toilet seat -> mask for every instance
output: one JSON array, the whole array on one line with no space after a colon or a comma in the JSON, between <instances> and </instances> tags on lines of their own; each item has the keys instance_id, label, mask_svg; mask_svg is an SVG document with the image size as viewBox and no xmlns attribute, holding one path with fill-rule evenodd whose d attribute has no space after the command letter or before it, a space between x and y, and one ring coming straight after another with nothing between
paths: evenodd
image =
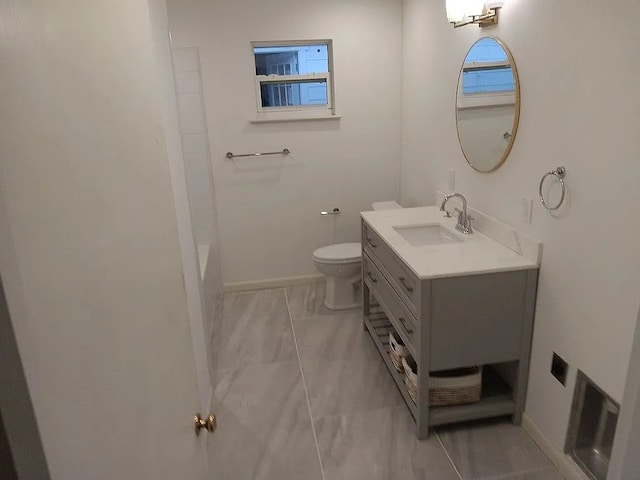
<instances>
[{"instance_id":1,"label":"toilet seat","mask_svg":"<svg viewBox=\"0 0 640 480\"><path fill-rule=\"evenodd\" d=\"M345 264L359 262L361 261L362 253L362 247L360 243L343 243L326 246L315 250L313 254L313 259L318 262L328 264Z\"/></svg>"}]
</instances>

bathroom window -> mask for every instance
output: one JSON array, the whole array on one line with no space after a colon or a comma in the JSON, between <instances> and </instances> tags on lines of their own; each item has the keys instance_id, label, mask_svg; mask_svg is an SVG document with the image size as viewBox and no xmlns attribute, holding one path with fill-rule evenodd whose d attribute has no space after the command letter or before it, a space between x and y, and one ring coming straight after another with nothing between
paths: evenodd
<instances>
[{"instance_id":1,"label":"bathroom window","mask_svg":"<svg viewBox=\"0 0 640 480\"><path fill-rule=\"evenodd\" d=\"M515 90L515 81L511 65L507 62L494 62L496 63L467 67L463 68L463 75L462 84L464 96L483 94L490 94L513 93Z\"/></svg>"},{"instance_id":2,"label":"bathroom window","mask_svg":"<svg viewBox=\"0 0 640 480\"><path fill-rule=\"evenodd\" d=\"M332 42L328 40L317 41L268 43L264 42L253 42L252 47L255 69L255 83L258 119L299 119L318 117L329 117L335 114L333 96Z\"/></svg>"},{"instance_id":3,"label":"bathroom window","mask_svg":"<svg viewBox=\"0 0 640 480\"><path fill-rule=\"evenodd\" d=\"M487 38L476 43L469 53L462 68L462 75L460 75L460 83L458 87L460 92L458 108L463 108L485 106L510 105L515 103L515 78L512 66L506 53L501 46L491 39Z\"/></svg>"}]
</instances>

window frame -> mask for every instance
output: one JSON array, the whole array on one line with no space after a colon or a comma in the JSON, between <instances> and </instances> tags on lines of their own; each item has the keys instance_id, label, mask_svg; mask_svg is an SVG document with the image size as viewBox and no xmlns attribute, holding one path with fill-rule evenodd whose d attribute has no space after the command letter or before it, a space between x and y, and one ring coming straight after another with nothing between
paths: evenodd
<instances>
[{"instance_id":1,"label":"window frame","mask_svg":"<svg viewBox=\"0 0 640 480\"><path fill-rule=\"evenodd\" d=\"M257 121L263 120L302 119L332 117L336 117L335 98L333 49L333 41L329 39L316 39L310 40L266 41L250 41L251 60L254 76L254 86L256 99ZM328 56L328 73L322 73L287 75L256 75L255 48L310 46L311 45L326 45ZM326 82L327 94L327 104L317 105L318 104L307 105L268 107L262 106L262 84L275 84L284 85L293 83L314 82Z\"/></svg>"},{"instance_id":2,"label":"window frame","mask_svg":"<svg viewBox=\"0 0 640 480\"><path fill-rule=\"evenodd\" d=\"M483 62L468 62L463 64L460 76L458 82L458 92L457 107L460 109L493 106L497 106L516 105L517 78L514 72L514 90L509 92L480 93L472 94L464 94L464 88L463 84L464 72L467 71L507 66L513 68L513 65L509 58L503 61Z\"/></svg>"}]
</instances>

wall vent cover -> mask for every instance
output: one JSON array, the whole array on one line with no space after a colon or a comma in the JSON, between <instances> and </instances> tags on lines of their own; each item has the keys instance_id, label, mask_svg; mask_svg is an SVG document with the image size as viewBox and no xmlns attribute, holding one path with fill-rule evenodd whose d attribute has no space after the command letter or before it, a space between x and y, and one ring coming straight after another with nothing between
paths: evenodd
<instances>
[{"instance_id":1,"label":"wall vent cover","mask_svg":"<svg viewBox=\"0 0 640 480\"><path fill-rule=\"evenodd\" d=\"M619 405L582 372L578 371L570 421L565 450L592 480L606 480L619 412Z\"/></svg>"}]
</instances>

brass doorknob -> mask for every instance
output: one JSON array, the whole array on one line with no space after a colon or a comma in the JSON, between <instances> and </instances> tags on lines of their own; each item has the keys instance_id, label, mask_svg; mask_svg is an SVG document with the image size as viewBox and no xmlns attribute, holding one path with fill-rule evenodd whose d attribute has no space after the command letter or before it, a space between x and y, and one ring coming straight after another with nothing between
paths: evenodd
<instances>
[{"instance_id":1,"label":"brass doorknob","mask_svg":"<svg viewBox=\"0 0 640 480\"><path fill-rule=\"evenodd\" d=\"M195 427L195 431L196 435L199 435L201 430L204 429L211 433L216 429L217 424L217 420L214 415L210 415L204 419L203 419L199 413L193 417Z\"/></svg>"}]
</instances>

